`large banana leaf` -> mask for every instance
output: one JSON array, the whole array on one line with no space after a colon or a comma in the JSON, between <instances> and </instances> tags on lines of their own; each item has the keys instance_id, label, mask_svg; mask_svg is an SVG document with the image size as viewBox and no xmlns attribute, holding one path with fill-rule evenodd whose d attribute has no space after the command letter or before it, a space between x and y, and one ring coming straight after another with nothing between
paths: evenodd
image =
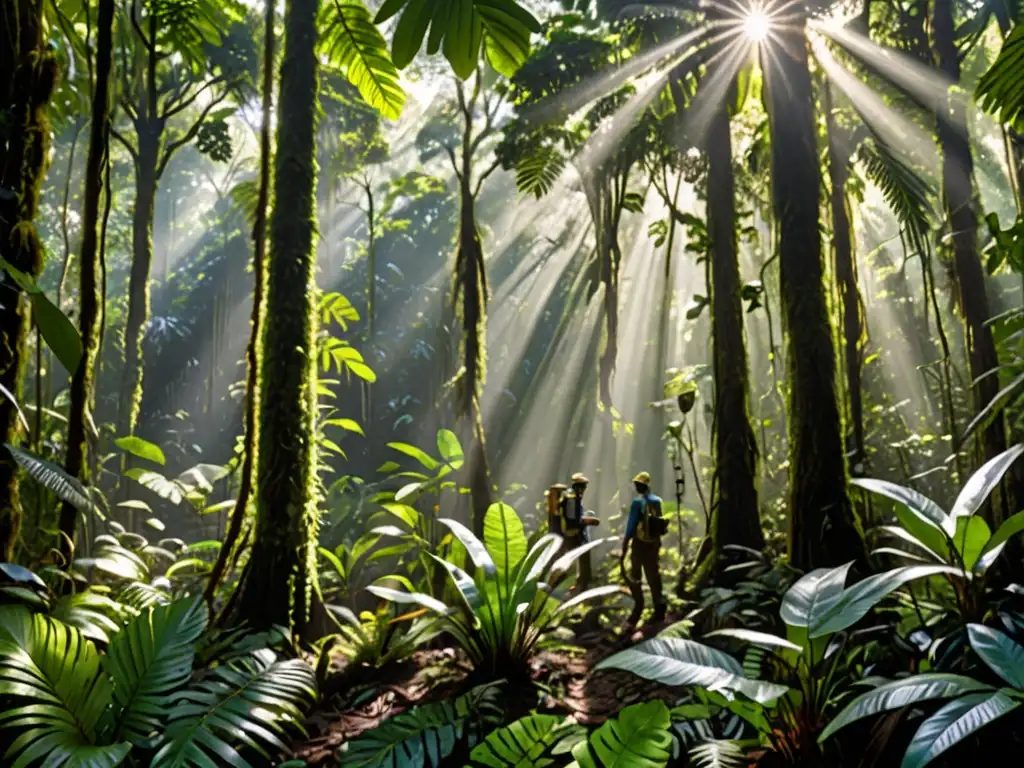
<instances>
[{"instance_id":1,"label":"large banana leaf","mask_svg":"<svg viewBox=\"0 0 1024 768\"><path fill-rule=\"evenodd\" d=\"M1012 699L1000 691L967 695L948 703L921 724L909 746L900 768L922 768L953 746L996 719L1020 706L1020 702Z\"/></svg>"},{"instance_id":2,"label":"large banana leaf","mask_svg":"<svg viewBox=\"0 0 1024 768\"><path fill-rule=\"evenodd\" d=\"M781 617L787 625L788 639L803 648L807 646L810 628L820 623L842 596L847 575L852 563L830 569L817 569L806 574L790 587L784 596L780 610Z\"/></svg>"},{"instance_id":3,"label":"large banana leaf","mask_svg":"<svg viewBox=\"0 0 1024 768\"><path fill-rule=\"evenodd\" d=\"M491 505L485 514L483 536L485 546L496 566L499 573L508 581L515 567L527 556L528 545L522 522L512 507L499 502Z\"/></svg>"},{"instance_id":4,"label":"large banana leaf","mask_svg":"<svg viewBox=\"0 0 1024 768\"><path fill-rule=\"evenodd\" d=\"M111 700L111 682L101 668L100 657L94 645L76 629L45 616L32 614L22 606L0 606L0 697L9 698L17 705L0 714L0 728L20 731L18 738L10 741L2 763L13 768L22 768L45 758L46 764L98 768L112 768L120 764L128 754L131 744L121 743L105 746L96 744L97 730Z\"/></svg>"},{"instance_id":5,"label":"large banana leaf","mask_svg":"<svg viewBox=\"0 0 1024 768\"><path fill-rule=\"evenodd\" d=\"M594 669L622 669L643 678L672 686L697 686L710 690L724 690L741 693L749 698L762 703L771 703L788 690L785 686L744 678L741 664L727 654L696 642L678 638L654 638L615 654L600 662Z\"/></svg>"},{"instance_id":6,"label":"large banana leaf","mask_svg":"<svg viewBox=\"0 0 1024 768\"><path fill-rule=\"evenodd\" d=\"M172 694L187 683L192 671L195 653L195 644L205 629L208 617L207 606L200 596L148 609L126 625L111 641L104 663L113 683L113 741L127 740L136 745L146 745L158 730L169 709Z\"/></svg>"},{"instance_id":7,"label":"large banana leaf","mask_svg":"<svg viewBox=\"0 0 1024 768\"><path fill-rule=\"evenodd\" d=\"M664 702L654 700L629 706L622 710L616 718L608 721L595 731L587 742L582 742L573 749L573 756L581 768L664 768L671 757L672 739L670 731L671 721L669 711Z\"/></svg>"},{"instance_id":8,"label":"large banana leaf","mask_svg":"<svg viewBox=\"0 0 1024 768\"><path fill-rule=\"evenodd\" d=\"M961 517L969 517L977 512L1000 482L1010 467L1024 452L1024 443L1013 447L988 461L974 473L963 487L955 502L944 527L948 534L953 535L955 531L956 520Z\"/></svg>"},{"instance_id":9,"label":"large banana leaf","mask_svg":"<svg viewBox=\"0 0 1024 768\"><path fill-rule=\"evenodd\" d=\"M269 761L275 752L286 749L284 737L288 729L301 730L303 711L316 697L314 671L301 660L276 661L273 651L264 648L244 658L214 668L209 675L174 697L174 704L151 768L207 768L228 764L236 768L251 768L236 748L236 744L246 744Z\"/></svg>"},{"instance_id":10,"label":"large banana leaf","mask_svg":"<svg viewBox=\"0 0 1024 768\"><path fill-rule=\"evenodd\" d=\"M444 700L417 707L385 720L381 725L350 742L340 756L342 766L356 768L404 768L409 765L437 768L464 738L474 744L478 735L476 729L484 724L497 722L500 718L499 688L495 685L480 686L453 700Z\"/></svg>"},{"instance_id":11,"label":"large banana leaf","mask_svg":"<svg viewBox=\"0 0 1024 768\"><path fill-rule=\"evenodd\" d=\"M990 686L968 677L950 674L925 674L891 682L860 695L844 708L828 725L818 739L822 742L841 728L861 719L927 701L957 697L967 694L993 690Z\"/></svg>"},{"instance_id":12,"label":"large banana leaf","mask_svg":"<svg viewBox=\"0 0 1024 768\"><path fill-rule=\"evenodd\" d=\"M943 527L947 519L947 515L934 501L914 490L886 481L871 479L853 479L851 483L873 493L884 496L896 502L896 514L901 525L926 549L937 554L944 560L949 556L947 537Z\"/></svg>"},{"instance_id":13,"label":"large banana leaf","mask_svg":"<svg viewBox=\"0 0 1024 768\"><path fill-rule=\"evenodd\" d=\"M488 768L542 768L553 764L554 760L546 754L559 739L561 718L552 715L534 714L519 719L507 726L492 731L471 753L471 760L474 765L488 766Z\"/></svg>"}]
</instances>

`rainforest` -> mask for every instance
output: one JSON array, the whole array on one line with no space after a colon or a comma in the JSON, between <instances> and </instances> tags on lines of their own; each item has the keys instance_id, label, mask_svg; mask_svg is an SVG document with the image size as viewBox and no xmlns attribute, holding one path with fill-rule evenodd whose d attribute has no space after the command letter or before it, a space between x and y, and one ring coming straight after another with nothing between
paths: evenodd
<instances>
[{"instance_id":1,"label":"rainforest","mask_svg":"<svg viewBox=\"0 0 1024 768\"><path fill-rule=\"evenodd\" d=\"M1012 763L1024 745L1024 4L1014 0L5 0L0 5L0 762L9 768L357 768L913 768Z\"/></svg>"}]
</instances>

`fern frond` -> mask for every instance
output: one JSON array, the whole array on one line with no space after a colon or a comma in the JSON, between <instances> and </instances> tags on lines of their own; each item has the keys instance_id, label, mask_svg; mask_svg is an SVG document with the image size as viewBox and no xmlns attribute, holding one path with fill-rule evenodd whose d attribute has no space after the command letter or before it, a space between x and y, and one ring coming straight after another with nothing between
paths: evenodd
<instances>
[{"instance_id":1,"label":"fern frond","mask_svg":"<svg viewBox=\"0 0 1024 768\"><path fill-rule=\"evenodd\" d=\"M209 675L175 696L175 703L152 764L153 768L188 767L204 768L211 765L231 765L240 768L249 768L249 764L233 745L244 744L269 760L274 752L287 749L282 738L288 728L301 730L303 711L316 697L314 671L301 660L277 661L273 651L262 649L245 658L214 668Z\"/></svg>"},{"instance_id":2,"label":"fern frond","mask_svg":"<svg viewBox=\"0 0 1024 768\"><path fill-rule=\"evenodd\" d=\"M1005 124L1014 124L1024 112L1024 79L1021 75L1024 70L1024 25L1018 24L1006 39L998 56L991 66L980 78L976 91L976 96L981 107Z\"/></svg>"},{"instance_id":3,"label":"fern frond","mask_svg":"<svg viewBox=\"0 0 1024 768\"><path fill-rule=\"evenodd\" d=\"M935 194L934 185L897 155L876 135L873 140L863 143L859 149L859 156L868 177L880 190L893 212L919 242L927 238L934 212L932 201Z\"/></svg>"},{"instance_id":4,"label":"fern frond","mask_svg":"<svg viewBox=\"0 0 1024 768\"><path fill-rule=\"evenodd\" d=\"M18 465L33 479L56 495L61 500L71 504L80 511L87 512L94 508L89 493L81 483L58 466L29 452L5 443L4 446Z\"/></svg>"},{"instance_id":5,"label":"fern frond","mask_svg":"<svg viewBox=\"0 0 1024 768\"><path fill-rule=\"evenodd\" d=\"M734 741L724 740L714 740L705 742L690 749L689 756L692 763L699 768L746 768L747 760L744 749Z\"/></svg>"},{"instance_id":6,"label":"fern frond","mask_svg":"<svg viewBox=\"0 0 1024 768\"><path fill-rule=\"evenodd\" d=\"M538 200L549 192L566 167L567 160L558 147L551 145L540 145L516 163L516 185L519 192L525 194L533 194Z\"/></svg>"}]
</instances>

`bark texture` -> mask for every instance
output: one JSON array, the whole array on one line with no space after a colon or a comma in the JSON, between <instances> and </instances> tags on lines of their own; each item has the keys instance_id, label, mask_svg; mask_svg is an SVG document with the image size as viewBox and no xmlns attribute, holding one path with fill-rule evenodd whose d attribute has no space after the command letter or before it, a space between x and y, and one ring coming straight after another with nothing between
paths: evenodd
<instances>
[{"instance_id":1,"label":"bark texture","mask_svg":"<svg viewBox=\"0 0 1024 768\"><path fill-rule=\"evenodd\" d=\"M40 193L48 162L50 130L46 117L46 107L54 91L58 76L58 66L43 37L43 0L5 0L0 11L0 153L0 256L15 269L33 278L38 277L43 268L44 254L34 222L38 209ZM26 359L26 344L31 324L29 301L8 274L0 273L0 383L15 399L20 400ZM20 531L22 515L17 465L4 449L0 447L0 558L10 561ZM17 444L20 427L17 406L0 393L0 442Z\"/></svg>"},{"instance_id":2,"label":"bark texture","mask_svg":"<svg viewBox=\"0 0 1024 768\"><path fill-rule=\"evenodd\" d=\"M253 547L238 604L239 617L255 629L265 629L274 624L291 627L301 635L308 623L316 576L315 551L318 529L316 483L316 343L315 248L316 130L318 107L318 63L315 53L319 0L289 0L286 6L283 56L281 61L277 143L267 279L266 326L261 374L260 428L258 463L257 509Z\"/></svg>"},{"instance_id":3,"label":"bark texture","mask_svg":"<svg viewBox=\"0 0 1024 768\"><path fill-rule=\"evenodd\" d=\"M65 459L65 470L86 484L89 471L87 417L93 386L93 377L99 348L101 320L104 309L101 294L100 203L104 185L104 173L107 167L109 142L109 102L113 51L112 36L115 1L99 0L97 23L96 78L84 181L84 200L79 282L80 317L79 326L83 347L82 361L71 382L67 451ZM59 545L65 564L70 564L78 517L78 509L66 502L60 507L59 528L62 534Z\"/></svg>"},{"instance_id":4,"label":"bark texture","mask_svg":"<svg viewBox=\"0 0 1024 768\"><path fill-rule=\"evenodd\" d=\"M789 554L792 565L803 570L840 565L851 560L866 561L863 540L848 496L842 425L836 390L836 360L824 287L821 240L818 224L820 177L815 132L814 107L805 37L806 18L795 9L792 20L775 32L780 49L765 59L771 125L774 209L779 237L780 289L786 333L786 358L789 366L790 506Z\"/></svg>"}]
</instances>

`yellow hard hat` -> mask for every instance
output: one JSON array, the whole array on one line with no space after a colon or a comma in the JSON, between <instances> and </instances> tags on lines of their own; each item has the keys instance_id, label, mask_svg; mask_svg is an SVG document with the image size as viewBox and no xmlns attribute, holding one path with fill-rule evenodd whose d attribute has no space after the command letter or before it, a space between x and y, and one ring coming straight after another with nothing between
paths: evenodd
<instances>
[{"instance_id":1,"label":"yellow hard hat","mask_svg":"<svg viewBox=\"0 0 1024 768\"><path fill-rule=\"evenodd\" d=\"M589 480L581 473L577 472L570 477L571 481L573 485L589 485Z\"/></svg>"},{"instance_id":2,"label":"yellow hard hat","mask_svg":"<svg viewBox=\"0 0 1024 768\"><path fill-rule=\"evenodd\" d=\"M651 477L649 473L643 470L634 477L632 482L637 484L650 485Z\"/></svg>"}]
</instances>

